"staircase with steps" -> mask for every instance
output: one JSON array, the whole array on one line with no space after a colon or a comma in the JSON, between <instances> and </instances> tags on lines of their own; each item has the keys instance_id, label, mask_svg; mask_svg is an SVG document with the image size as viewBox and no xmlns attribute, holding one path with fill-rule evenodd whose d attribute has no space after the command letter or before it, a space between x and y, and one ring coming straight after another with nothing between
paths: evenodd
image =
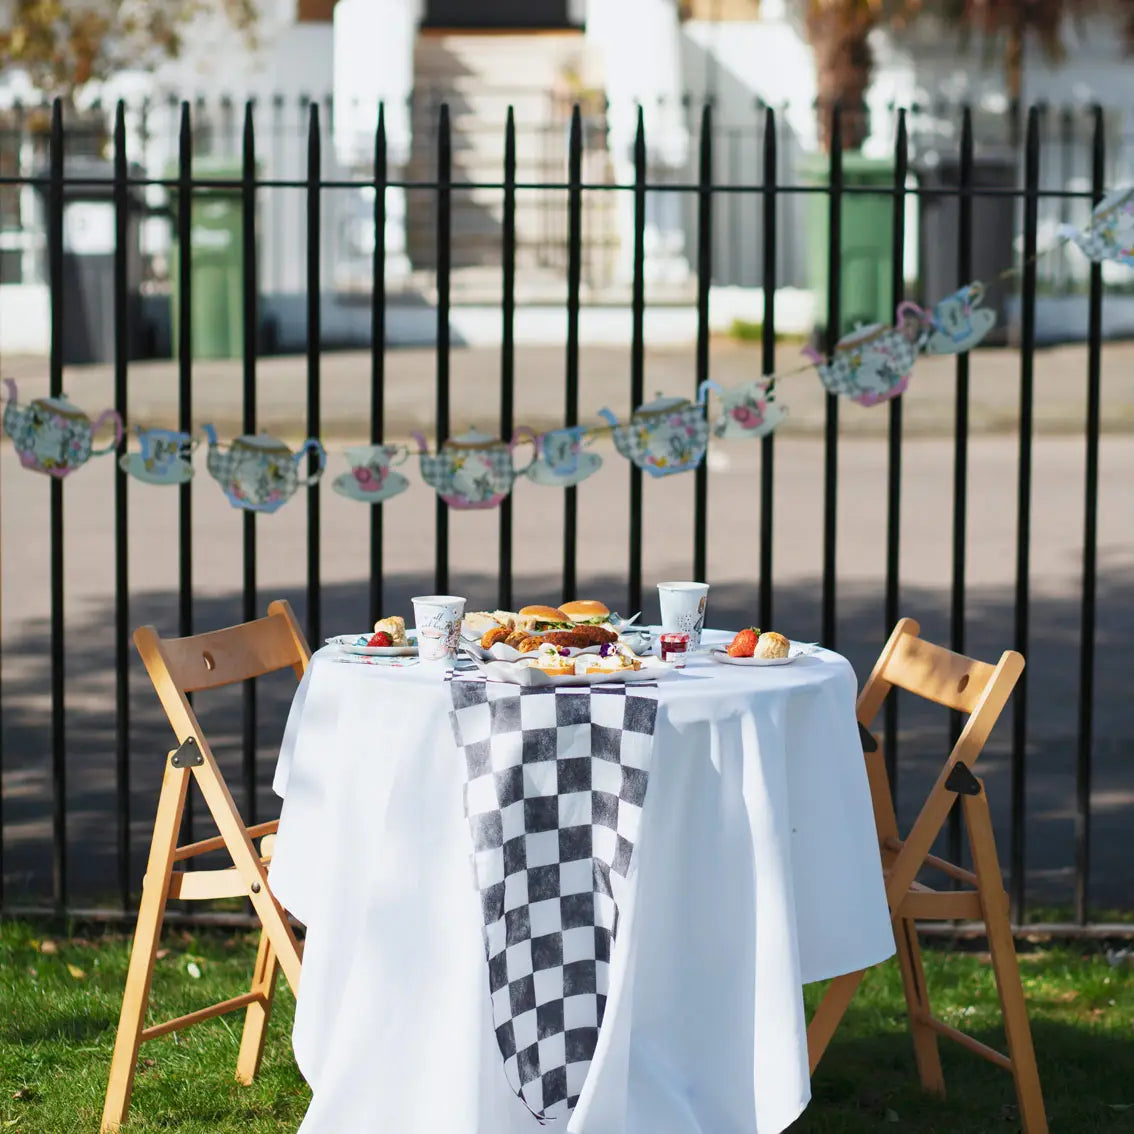
<instances>
[{"instance_id":1,"label":"staircase with steps","mask_svg":"<svg viewBox=\"0 0 1134 1134\"><path fill-rule=\"evenodd\" d=\"M578 99L584 114L583 184L611 181L602 100L585 58L585 39L579 32L474 34L424 32L416 41L412 147L407 176L411 182L437 180L437 123L441 103L449 105L452 145L452 236L453 298L459 301L489 301L499 296L503 214L503 169L507 107L512 105L516 124L516 176L518 184L566 184L571 106ZM567 195L565 189L519 189L516 196L517 299L562 301L567 264ZM583 194L583 288L599 292L609 283L618 246L614 194L601 190ZM407 192L407 246L416 275L431 276L436 266L436 191L423 189ZM576 95L584 84L593 93Z\"/></svg>"}]
</instances>

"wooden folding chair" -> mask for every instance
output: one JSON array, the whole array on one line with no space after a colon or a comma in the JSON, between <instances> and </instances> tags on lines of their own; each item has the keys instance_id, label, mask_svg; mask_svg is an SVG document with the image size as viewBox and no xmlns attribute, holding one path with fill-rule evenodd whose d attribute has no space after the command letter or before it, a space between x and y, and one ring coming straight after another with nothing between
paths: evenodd
<instances>
[{"instance_id":1,"label":"wooden folding chair","mask_svg":"<svg viewBox=\"0 0 1134 1134\"><path fill-rule=\"evenodd\" d=\"M945 1087L936 1036L945 1036L1013 1074L1023 1134L1046 1134L1048 1128L991 819L983 783L971 772L1025 665L1022 655L1007 650L995 666L973 660L920 639L918 622L906 618L896 626L860 696L857 705L889 905L919 1075L925 1088L943 1095ZM932 1016L915 921L954 919L984 922L998 991L1009 1052L1006 1056ZM868 730L891 689L897 687L968 715L965 726L907 838L900 838L881 746ZM862 970L836 978L828 988L808 1028L809 1063L814 1071L863 977ZM929 853L956 799L960 798L974 867L970 872ZM923 867L930 867L971 888L938 892L916 881Z\"/></svg>"},{"instance_id":2,"label":"wooden folding chair","mask_svg":"<svg viewBox=\"0 0 1134 1134\"><path fill-rule=\"evenodd\" d=\"M249 1083L259 1068L278 970L282 970L294 993L300 974L300 947L285 914L268 889L267 868L278 820L246 827L186 695L237 683L290 667L300 679L310 660L310 650L287 602L272 602L267 618L208 633L177 639L161 639L151 626L139 628L133 638L180 745L168 754L143 886L101 1126L102 1133L118 1130L128 1112L140 1043L212 1017L245 1008L246 1013L236 1069L237 1081ZM202 900L247 896L262 925L250 992L163 1023L145 1027L154 963L168 899ZM191 776L196 781L220 835L180 847L177 841ZM174 863L222 849L228 852L234 866L223 869L174 871ZM260 853L253 847L252 838L261 838Z\"/></svg>"}]
</instances>

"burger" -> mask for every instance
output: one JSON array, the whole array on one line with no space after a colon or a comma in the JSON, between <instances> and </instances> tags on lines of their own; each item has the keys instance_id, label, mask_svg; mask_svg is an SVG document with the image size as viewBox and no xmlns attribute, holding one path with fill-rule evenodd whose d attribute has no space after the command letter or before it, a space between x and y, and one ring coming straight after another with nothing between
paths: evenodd
<instances>
[{"instance_id":1,"label":"burger","mask_svg":"<svg viewBox=\"0 0 1134 1134\"><path fill-rule=\"evenodd\" d=\"M572 625L608 625L611 613L603 603L593 600L577 600L561 604L560 611L566 615Z\"/></svg>"},{"instance_id":2,"label":"burger","mask_svg":"<svg viewBox=\"0 0 1134 1134\"><path fill-rule=\"evenodd\" d=\"M518 611L519 621L518 629L533 633L540 633L551 630L571 628L574 624L564 610L544 605L535 604L523 607Z\"/></svg>"}]
</instances>

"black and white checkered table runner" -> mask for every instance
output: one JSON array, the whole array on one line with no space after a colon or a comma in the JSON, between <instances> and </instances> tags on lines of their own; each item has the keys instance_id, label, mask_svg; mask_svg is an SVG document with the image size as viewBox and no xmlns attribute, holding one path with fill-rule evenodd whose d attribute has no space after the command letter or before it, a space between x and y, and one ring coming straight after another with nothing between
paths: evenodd
<instances>
[{"instance_id":1,"label":"black and white checkered table runner","mask_svg":"<svg viewBox=\"0 0 1134 1134\"><path fill-rule=\"evenodd\" d=\"M452 726L466 763L465 807L472 837L474 872L482 903L484 938L494 1026L509 1084L540 1122L569 1114L578 1100L595 1049L609 988L609 963L647 787L657 709L656 683L535 689L490 682L479 676L450 675Z\"/></svg>"}]
</instances>

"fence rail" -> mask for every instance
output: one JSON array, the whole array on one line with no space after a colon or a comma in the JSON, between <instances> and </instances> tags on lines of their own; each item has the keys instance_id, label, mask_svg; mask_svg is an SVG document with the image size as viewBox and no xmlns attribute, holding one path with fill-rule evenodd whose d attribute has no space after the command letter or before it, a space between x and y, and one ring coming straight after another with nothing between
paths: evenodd
<instances>
[{"instance_id":1,"label":"fence rail","mask_svg":"<svg viewBox=\"0 0 1134 1134\"><path fill-rule=\"evenodd\" d=\"M1027 113L1021 184L978 186L972 115L960 117L956 184L926 188L910 181L910 138L906 113L899 113L889 182L865 187L848 182L837 111L825 184L804 186L781 183L781 129L774 109L764 109L759 134L760 180L722 184L712 106L704 106L698 123L694 179L657 185L649 180L648 141L639 123L631 184L588 184L583 177L583 129L578 108L569 121L565 177L535 187L565 197L566 321L563 424L580 421L580 338L585 204L596 193L627 195L632 203L631 329L628 360L630 405L645 401L647 201L654 194L691 195L696 216L694 261L697 332L690 394L711 374L709 301L721 202L743 193L762 248L757 277L762 289L760 360L766 374L779 365L776 311L784 202L798 195L821 196L829 235L821 332L830 351L854 297L844 294L842 267L847 202L868 193L891 200L888 275L893 303L907 295L908 203L938 197L956 203L955 287L973 276L975 223L983 204L1004 197L1021 206L1023 241L1014 249L1019 277L1020 352L1013 646L1027 656L1032 639L1031 534L1039 220L1043 203L1071 201L1082 218L1105 191L1106 116L1092 112L1089 185L1041 189L1041 110ZM132 308L128 252L132 187L161 185L178 204L221 186L239 195L242 219L241 419L244 432L256 433L261 280L256 216L263 193L281 188L302 192L304 213L306 432L320 436L325 197L340 188L370 190L375 238L371 260L370 329L368 438L375 445L385 439L388 295L385 275L388 189L397 185L432 194L436 255L435 435L440 443L450 434L452 378L453 124L443 105L436 126L436 181L406 183L390 176L384 121L379 117L372 172L364 179L325 178L320 106L308 105L305 177L268 179L259 174L255 107L244 110L239 179L195 176L192 108L180 106L177 175L153 179L130 172L125 107L118 105L113 128L113 177L103 184L113 202L114 409L127 418ZM1074 908L1063 925L1091 924L1092 777L1095 730L1103 276L1096 264L1088 271L1087 399L1074 800ZM74 737L68 726L65 517L68 486L53 478L49 498L50 887L45 893L20 885L4 820L16 781L8 778L0 820L0 909L44 905L61 912L91 906L92 893L73 890L68 782ZM133 726L140 695L131 690L132 589L128 477L116 468L114 500L114 697L112 777L115 894L120 911L132 910L137 893ZM65 124L58 103L51 117L46 175L0 175L0 187L35 185L45 198L51 321L50 394L59 397L64 389L65 211L78 182L67 177ZM512 436L516 417L517 199L527 186L517 181L517 124L508 114L500 179L489 186L500 193L501 350L499 419L503 436ZM949 604L949 645L966 651L971 361L964 353L956 357ZM821 642L839 647L839 539L846 487L840 476L840 403L827 395L822 450ZM1026 831L1029 778L1028 674L1025 670L1014 701L1009 760L1008 874L1014 920L1029 919ZM884 611L875 640L881 642L902 611L903 402L898 398L877 414L887 413ZM776 604L773 570L777 439L762 440L758 509L758 580L751 593L762 624L772 625ZM178 429L191 433L195 421L192 328L200 300L189 255L182 255L176 271ZM186 481L178 494L176 631L184 635L202 627L193 569L201 550L194 520L194 483ZM322 490L306 490L305 608L307 633L314 644L323 639ZM257 822L263 706L248 688L239 710L240 777L247 820ZM641 470L630 466L626 520L625 594L632 611L643 607L643 487ZM695 474L689 527L690 567L696 579L709 575L710 470L704 463ZM578 489L565 489L561 537L561 592L567 599L577 590L580 540ZM258 520L250 511L242 516L240 611L245 619L259 613ZM388 597L383 507L370 512L368 599L371 620L380 616ZM499 509L497 600L504 608L514 603L515 537L511 499ZM451 581L449 510L437 499L432 582L443 593ZM895 701L884 718L885 750L896 786L902 783L905 745ZM191 247L191 209L177 206L173 221L181 248ZM961 830L954 824L948 838L958 852ZM6 732L0 762L15 742ZM192 838L193 816L187 812L185 838Z\"/></svg>"}]
</instances>

